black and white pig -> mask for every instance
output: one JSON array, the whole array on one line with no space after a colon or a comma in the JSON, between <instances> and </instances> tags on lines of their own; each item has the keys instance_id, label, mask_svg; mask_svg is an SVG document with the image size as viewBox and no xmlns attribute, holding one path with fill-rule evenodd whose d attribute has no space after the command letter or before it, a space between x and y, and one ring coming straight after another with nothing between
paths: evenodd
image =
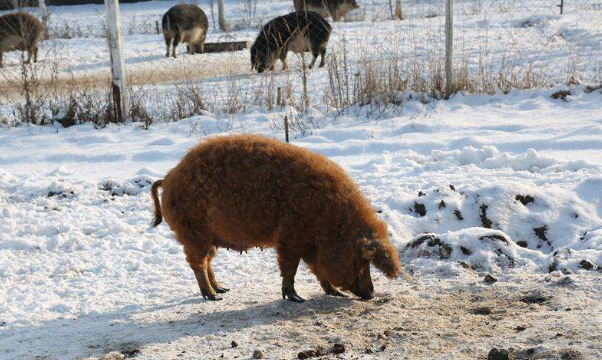
<instances>
[{"instance_id":1,"label":"black and white pig","mask_svg":"<svg viewBox=\"0 0 602 360\"><path fill-rule=\"evenodd\" d=\"M321 55L320 67L324 66L324 61L326 49L332 28L330 24L320 14L313 12L300 11L281 16L274 19L265 24L254 43L251 49L251 59L252 69L256 69L260 73L269 70L273 70L277 60L280 59L283 64L283 69L287 69L286 59L288 51L299 53L312 52L313 58L309 68L313 67L318 56Z\"/></svg>"},{"instance_id":2,"label":"black and white pig","mask_svg":"<svg viewBox=\"0 0 602 360\"><path fill-rule=\"evenodd\" d=\"M162 29L167 48L166 56L170 57L170 46L172 46L172 56L176 59L176 48L178 44L183 42L188 44L188 53L191 54L204 51L204 45L209 26L207 17L204 11L196 5L186 4L180 4L172 7L168 11L163 17L162 22Z\"/></svg>"}]
</instances>

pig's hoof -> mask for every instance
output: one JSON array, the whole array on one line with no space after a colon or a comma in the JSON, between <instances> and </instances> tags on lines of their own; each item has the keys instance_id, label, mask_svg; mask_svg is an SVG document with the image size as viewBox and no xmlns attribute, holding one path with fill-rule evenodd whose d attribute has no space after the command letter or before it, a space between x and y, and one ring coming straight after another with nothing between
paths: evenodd
<instances>
[{"instance_id":1,"label":"pig's hoof","mask_svg":"<svg viewBox=\"0 0 602 360\"><path fill-rule=\"evenodd\" d=\"M282 294L283 299L287 299L288 297L288 300L293 302L300 303L304 302L305 300L298 295L297 294L295 290L287 290L283 289Z\"/></svg>"},{"instance_id":2,"label":"pig's hoof","mask_svg":"<svg viewBox=\"0 0 602 360\"><path fill-rule=\"evenodd\" d=\"M222 287L218 287L214 289L216 293L225 293L229 291L230 291L230 289Z\"/></svg>"},{"instance_id":3,"label":"pig's hoof","mask_svg":"<svg viewBox=\"0 0 602 360\"><path fill-rule=\"evenodd\" d=\"M292 294L294 295L287 295L289 301L291 301L297 303L301 303L305 301L305 300L296 294Z\"/></svg>"},{"instance_id":4,"label":"pig's hoof","mask_svg":"<svg viewBox=\"0 0 602 360\"><path fill-rule=\"evenodd\" d=\"M209 294L211 295L203 295L203 298L211 301L218 301L222 300L222 298L215 296L217 295L213 295Z\"/></svg>"},{"instance_id":5,"label":"pig's hoof","mask_svg":"<svg viewBox=\"0 0 602 360\"><path fill-rule=\"evenodd\" d=\"M204 299L212 301L218 301L223 299L219 297L214 293L210 293L209 291L203 291L201 288L201 294Z\"/></svg>"}]
</instances>

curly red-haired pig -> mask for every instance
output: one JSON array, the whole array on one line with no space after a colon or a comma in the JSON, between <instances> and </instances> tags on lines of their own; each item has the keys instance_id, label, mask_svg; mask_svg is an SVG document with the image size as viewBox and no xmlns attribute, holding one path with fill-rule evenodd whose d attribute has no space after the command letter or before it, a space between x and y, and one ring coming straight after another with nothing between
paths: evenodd
<instances>
[{"instance_id":1,"label":"curly red-haired pig","mask_svg":"<svg viewBox=\"0 0 602 360\"><path fill-rule=\"evenodd\" d=\"M401 267L396 249L389 241L386 224L377 217L374 210L359 188L341 167L323 156L295 146L258 136L238 135L226 137L215 137L204 141L190 151L178 165L169 172L165 178L154 183L151 190L155 212L154 226L159 225L164 218L184 248L187 261L194 272L203 297L218 301L217 293L227 292L216 279L211 263L220 247L243 251L253 247L272 247L276 249L282 279L282 297L295 302L305 301L295 292L294 279L300 260L304 261L317 278L326 295L345 296L338 289L351 292L363 299L373 298L374 289L370 274L370 263L393 279L399 275ZM163 189L161 203L158 194L159 186Z\"/></svg>"}]
</instances>

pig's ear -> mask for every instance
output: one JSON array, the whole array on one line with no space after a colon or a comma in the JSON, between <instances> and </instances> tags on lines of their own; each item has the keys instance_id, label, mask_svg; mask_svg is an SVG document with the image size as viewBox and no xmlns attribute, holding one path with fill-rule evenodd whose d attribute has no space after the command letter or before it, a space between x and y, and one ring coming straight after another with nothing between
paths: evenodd
<instances>
[{"instance_id":1,"label":"pig's ear","mask_svg":"<svg viewBox=\"0 0 602 360\"><path fill-rule=\"evenodd\" d=\"M362 239L362 256L373 264L376 268L380 270L389 278L395 278L401 273L401 267L396 248L387 240L375 239L370 240L366 239Z\"/></svg>"}]
</instances>

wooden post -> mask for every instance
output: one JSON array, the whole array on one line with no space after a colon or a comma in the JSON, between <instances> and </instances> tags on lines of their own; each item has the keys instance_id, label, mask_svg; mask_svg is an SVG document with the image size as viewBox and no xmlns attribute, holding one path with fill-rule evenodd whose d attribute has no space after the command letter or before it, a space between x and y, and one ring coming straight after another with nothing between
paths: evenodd
<instances>
[{"instance_id":1,"label":"wooden post","mask_svg":"<svg viewBox=\"0 0 602 360\"><path fill-rule=\"evenodd\" d=\"M286 143L289 143L289 125L288 118L286 115L284 118L285 131L285 135Z\"/></svg>"},{"instance_id":2,"label":"wooden post","mask_svg":"<svg viewBox=\"0 0 602 360\"><path fill-rule=\"evenodd\" d=\"M218 0L218 16L219 28L223 31L227 31L227 25L225 17L225 9L224 0Z\"/></svg>"},{"instance_id":3,"label":"wooden post","mask_svg":"<svg viewBox=\"0 0 602 360\"><path fill-rule=\"evenodd\" d=\"M309 99L307 83L308 82L307 75L307 66L305 60L304 53L301 53L302 64L301 71L302 78L303 92L303 98L304 102L303 111L306 115L308 111L310 103L310 99Z\"/></svg>"},{"instance_id":4,"label":"wooden post","mask_svg":"<svg viewBox=\"0 0 602 360\"><path fill-rule=\"evenodd\" d=\"M215 31L216 27L214 13L214 0L209 0L209 2L211 10L211 23L213 24L213 28Z\"/></svg>"},{"instance_id":5,"label":"wooden post","mask_svg":"<svg viewBox=\"0 0 602 360\"><path fill-rule=\"evenodd\" d=\"M563 6L564 0L561 0L560 3L561 4L557 6L560 8L560 13L562 16L563 12Z\"/></svg>"},{"instance_id":6,"label":"wooden post","mask_svg":"<svg viewBox=\"0 0 602 360\"><path fill-rule=\"evenodd\" d=\"M38 0L38 6L40 14L44 28L44 38L46 41L49 37L48 26L49 14L46 5L46 1L44 0Z\"/></svg>"},{"instance_id":7,"label":"wooden post","mask_svg":"<svg viewBox=\"0 0 602 360\"><path fill-rule=\"evenodd\" d=\"M108 41L110 49L110 54L112 69L112 81L111 90L114 109L118 122L123 122L128 115L128 109L126 87L126 73L125 64L122 52L122 41L120 27L120 21L119 4L118 0L105 0L106 10L107 8Z\"/></svg>"},{"instance_id":8,"label":"wooden post","mask_svg":"<svg viewBox=\"0 0 602 360\"><path fill-rule=\"evenodd\" d=\"M277 106L281 108L282 106L282 89L283 88L279 87L277 89Z\"/></svg>"},{"instance_id":9,"label":"wooden post","mask_svg":"<svg viewBox=\"0 0 602 360\"><path fill-rule=\"evenodd\" d=\"M47 17L48 13L45 0L38 0L38 5L40 13L43 19Z\"/></svg>"},{"instance_id":10,"label":"wooden post","mask_svg":"<svg viewBox=\"0 0 602 360\"><path fill-rule=\"evenodd\" d=\"M395 11L394 18L400 20L404 20L404 16L402 10L402 0L396 0Z\"/></svg>"},{"instance_id":11,"label":"wooden post","mask_svg":"<svg viewBox=\"0 0 602 360\"><path fill-rule=\"evenodd\" d=\"M453 22L453 0L446 0L446 20L445 24L446 50L446 62L445 66L446 78L446 92L445 96L449 97L453 91L454 86L453 85Z\"/></svg>"}]
</instances>

